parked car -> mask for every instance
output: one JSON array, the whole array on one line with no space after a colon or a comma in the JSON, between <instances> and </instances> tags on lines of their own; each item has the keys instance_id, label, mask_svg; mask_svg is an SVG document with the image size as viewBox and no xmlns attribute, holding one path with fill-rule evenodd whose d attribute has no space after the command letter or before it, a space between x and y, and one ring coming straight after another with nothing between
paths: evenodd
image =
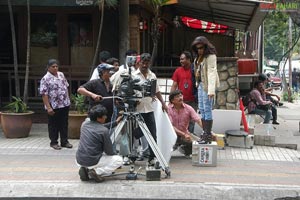
<instances>
[{"instance_id":1,"label":"parked car","mask_svg":"<svg viewBox=\"0 0 300 200\"><path fill-rule=\"evenodd\" d=\"M271 83L271 87L273 87L275 89L282 89L282 80L279 74L280 73L275 73L274 75L270 73L267 74L267 75L270 82Z\"/></svg>"}]
</instances>

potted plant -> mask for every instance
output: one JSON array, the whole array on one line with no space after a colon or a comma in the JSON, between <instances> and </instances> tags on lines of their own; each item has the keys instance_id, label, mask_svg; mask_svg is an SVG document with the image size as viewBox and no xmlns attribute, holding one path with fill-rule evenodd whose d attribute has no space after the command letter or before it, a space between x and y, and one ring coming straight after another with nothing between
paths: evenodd
<instances>
[{"instance_id":1,"label":"potted plant","mask_svg":"<svg viewBox=\"0 0 300 200\"><path fill-rule=\"evenodd\" d=\"M87 116L87 108L85 102L85 96L80 94L72 94L71 97L72 106L71 109L73 109L69 112L68 127L68 137L71 139L79 139L80 137L80 128L82 123L85 119Z\"/></svg>"},{"instance_id":2,"label":"potted plant","mask_svg":"<svg viewBox=\"0 0 300 200\"><path fill-rule=\"evenodd\" d=\"M21 138L28 137L32 126L32 119L31 117L34 112L30 111L28 111L28 107L26 103L24 103L22 99L17 97L13 96L13 101L4 107L8 109L8 110L1 112L1 122L4 135L7 138Z\"/></svg>"}]
</instances>

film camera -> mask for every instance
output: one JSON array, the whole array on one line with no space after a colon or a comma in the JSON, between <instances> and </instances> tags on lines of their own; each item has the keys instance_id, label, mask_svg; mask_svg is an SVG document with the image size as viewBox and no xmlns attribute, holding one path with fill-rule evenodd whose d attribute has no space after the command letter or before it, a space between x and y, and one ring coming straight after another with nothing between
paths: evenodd
<instances>
[{"instance_id":1,"label":"film camera","mask_svg":"<svg viewBox=\"0 0 300 200\"><path fill-rule=\"evenodd\" d=\"M122 98L126 101L131 100L136 100L140 98L146 97L150 97L155 96L156 90L156 86L157 82L156 80L152 80L142 81L139 79L134 79L132 76L131 72L133 68L139 60L139 56L127 56L126 58L126 62L128 69L128 73L124 74L121 74L122 81L119 86L117 95Z\"/></svg>"},{"instance_id":2,"label":"film camera","mask_svg":"<svg viewBox=\"0 0 300 200\"><path fill-rule=\"evenodd\" d=\"M119 96L126 99L139 98L155 96L156 90L156 80L148 80L142 83L141 83L140 79L134 79L130 76L132 75L122 75L123 80L119 88L118 95Z\"/></svg>"}]
</instances>

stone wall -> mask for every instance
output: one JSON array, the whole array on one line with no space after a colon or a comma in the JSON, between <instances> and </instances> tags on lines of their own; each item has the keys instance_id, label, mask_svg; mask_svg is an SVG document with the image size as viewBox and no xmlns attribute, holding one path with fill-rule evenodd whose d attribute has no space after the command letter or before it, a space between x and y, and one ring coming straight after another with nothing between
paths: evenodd
<instances>
[{"instance_id":1,"label":"stone wall","mask_svg":"<svg viewBox=\"0 0 300 200\"><path fill-rule=\"evenodd\" d=\"M215 106L216 109L235 110L239 110L238 101L238 74L237 57L219 57L217 61L217 66L220 82L220 87L217 88L217 90Z\"/></svg>"}]
</instances>

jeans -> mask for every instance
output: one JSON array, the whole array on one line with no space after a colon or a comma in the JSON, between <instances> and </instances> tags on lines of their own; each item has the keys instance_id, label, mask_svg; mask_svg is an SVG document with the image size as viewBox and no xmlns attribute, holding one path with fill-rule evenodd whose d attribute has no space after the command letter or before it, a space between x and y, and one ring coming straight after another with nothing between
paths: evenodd
<instances>
[{"instance_id":1,"label":"jeans","mask_svg":"<svg viewBox=\"0 0 300 200\"><path fill-rule=\"evenodd\" d=\"M256 109L251 112L251 113L260 115L264 115L265 116L264 121L264 123L269 123L270 119L271 119L272 111L270 110L263 110L255 108Z\"/></svg>"},{"instance_id":2,"label":"jeans","mask_svg":"<svg viewBox=\"0 0 300 200\"><path fill-rule=\"evenodd\" d=\"M212 113L213 103L213 99L209 99L207 92L204 91L203 87L203 83L200 83L198 87L198 100L199 110L201 114L201 118L204 120L212 120Z\"/></svg>"}]
</instances>

